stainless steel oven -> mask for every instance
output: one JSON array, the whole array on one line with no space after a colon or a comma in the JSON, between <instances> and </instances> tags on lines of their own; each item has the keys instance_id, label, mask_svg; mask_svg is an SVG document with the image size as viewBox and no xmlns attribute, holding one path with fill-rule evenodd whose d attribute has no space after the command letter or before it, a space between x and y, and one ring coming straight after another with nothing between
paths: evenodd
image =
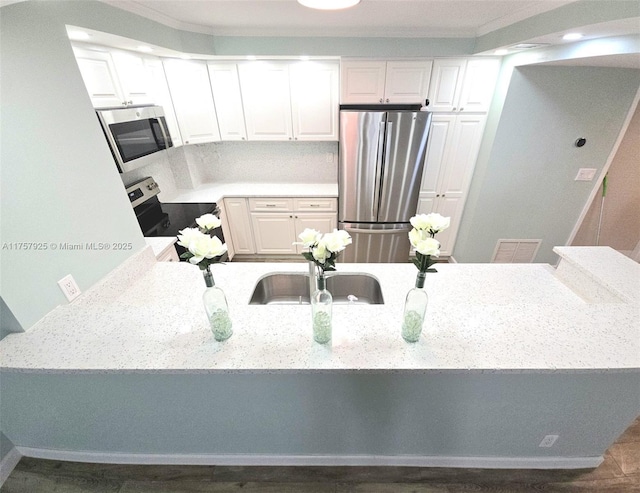
<instances>
[{"instance_id":1,"label":"stainless steel oven","mask_svg":"<svg viewBox=\"0 0 640 493\"><path fill-rule=\"evenodd\" d=\"M170 203L160 202L157 196L160 192L159 187L153 178L149 177L129 185L126 189L142 232L145 237L176 237L181 229L198 227L194 220L204 214L210 213L220 217L220 210L216 203L212 202L206 203ZM212 233L224 243L224 238L222 228L216 228ZM175 247L179 256L187 250L176 243ZM226 252L221 260L225 261L228 257Z\"/></svg>"},{"instance_id":2,"label":"stainless steel oven","mask_svg":"<svg viewBox=\"0 0 640 493\"><path fill-rule=\"evenodd\" d=\"M118 168L121 173L133 170L141 166L149 164L157 159L157 154L173 146L162 106L131 106L126 108L110 108L97 110L96 112L110 147Z\"/></svg>"}]
</instances>

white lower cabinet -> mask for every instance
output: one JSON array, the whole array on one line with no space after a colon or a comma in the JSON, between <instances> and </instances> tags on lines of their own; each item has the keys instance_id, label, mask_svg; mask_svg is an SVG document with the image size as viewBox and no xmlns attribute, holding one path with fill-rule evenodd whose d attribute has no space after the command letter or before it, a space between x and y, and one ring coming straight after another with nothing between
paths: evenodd
<instances>
[{"instance_id":1,"label":"white lower cabinet","mask_svg":"<svg viewBox=\"0 0 640 493\"><path fill-rule=\"evenodd\" d=\"M337 201L333 198L250 198L249 202L251 211L251 219L256 247L256 254L294 254L301 253L304 249L299 245L293 245L299 240L298 235L306 228L316 229L322 233L332 232L337 226Z\"/></svg>"},{"instance_id":2,"label":"white lower cabinet","mask_svg":"<svg viewBox=\"0 0 640 493\"><path fill-rule=\"evenodd\" d=\"M230 259L236 254L255 254L255 248L251 223L246 198L224 198L221 210L221 220Z\"/></svg>"},{"instance_id":3,"label":"white lower cabinet","mask_svg":"<svg viewBox=\"0 0 640 493\"><path fill-rule=\"evenodd\" d=\"M473 174L486 119L485 114L443 115L433 114L417 211L420 215L435 212L452 219L450 227L435 238L441 243L441 255L447 256L452 254L470 182Z\"/></svg>"},{"instance_id":4,"label":"white lower cabinet","mask_svg":"<svg viewBox=\"0 0 640 493\"><path fill-rule=\"evenodd\" d=\"M337 226L337 199L322 197L272 197L262 198L253 197L249 198L224 198L222 208L221 219L230 259L236 254L291 255L302 253L303 247L293 244L299 240L298 235L306 228L316 229L322 233L332 232Z\"/></svg>"}]
</instances>

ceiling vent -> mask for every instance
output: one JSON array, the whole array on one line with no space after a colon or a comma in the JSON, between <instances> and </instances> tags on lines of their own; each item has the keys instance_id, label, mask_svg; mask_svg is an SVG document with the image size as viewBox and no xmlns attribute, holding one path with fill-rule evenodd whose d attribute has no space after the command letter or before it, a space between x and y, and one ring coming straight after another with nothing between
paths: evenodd
<instances>
[{"instance_id":1,"label":"ceiling vent","mask_svg":"<svg viewBox=\"0 0 640 493\"><path fill-rule=\"evenodd\" d=\"M502 239L497 242L491 262L494 263L532 263L540 246L542 240L530 240Z\"/></svg>"}]
</instances>

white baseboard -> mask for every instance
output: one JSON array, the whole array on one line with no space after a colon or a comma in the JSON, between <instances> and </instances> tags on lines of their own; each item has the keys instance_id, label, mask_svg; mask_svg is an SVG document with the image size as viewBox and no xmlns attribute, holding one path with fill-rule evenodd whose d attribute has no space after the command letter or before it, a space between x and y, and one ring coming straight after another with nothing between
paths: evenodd
<instances>
[{"instance_id":1,"label":"white baseboard","mask_svg":"<svg viewBox=\"0 0 640 493\"><path fill-rule=\"evenodd\" d=\"M571 469L594 468L603 462L603 456L591 457L454 457L399 455L395 456L361 455L290 455L234 454L223 455L209 454L136 454L78 451L72 451L18 447L19 452L24 456L44 459L96 463L133 464L194 465L255 466L394 466L472 468L495 469Z\"/></svg>"},{"instance_id":2,"label":"white baseboard","mask_svg":"<svg viewBox=\"0 0 640 493\"><path fill-rule=\"evenodd\" d=\"M18 451L16 447L13 447L5 456L0 462L0 487L2 486L22 457L22 454Z\"/></svg>"}]
</instances>

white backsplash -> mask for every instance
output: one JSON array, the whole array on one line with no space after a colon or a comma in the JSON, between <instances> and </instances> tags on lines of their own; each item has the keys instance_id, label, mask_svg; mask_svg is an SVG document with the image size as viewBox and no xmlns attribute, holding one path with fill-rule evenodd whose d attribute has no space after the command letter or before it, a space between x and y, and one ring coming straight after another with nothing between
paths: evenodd
<instances>
[{"instance_id":1,"label":"white backsplash","mask_svg":"<svg viewBox=\"0 0 640 493\"><path fill-rule=\"evenodd\" d=\"M337 164L338 142L224 142L220 143L185 146L185 154L192 167L198 168L198 178L203 182L260 182L283 183L337 183ZM327 154L332 155L332 163L327 162Z\"/></svg>"},{"instance_id":2,"label":"white backsplash","mask_svg":"<svg viewBox=\"0 0 640 493\"><path fill-rule=\"evenodd\" d=\"M170 149L167 154L162 154L155 163L120 175L125 185L151 175L159 185L162 192L172 193L177 189L194 189L204 183L229 182L292 183L337 183L338 142L220 142L214 143L191 145ZM326 162L329 154L333 162Z\"/></svg>"}]
</instances>

